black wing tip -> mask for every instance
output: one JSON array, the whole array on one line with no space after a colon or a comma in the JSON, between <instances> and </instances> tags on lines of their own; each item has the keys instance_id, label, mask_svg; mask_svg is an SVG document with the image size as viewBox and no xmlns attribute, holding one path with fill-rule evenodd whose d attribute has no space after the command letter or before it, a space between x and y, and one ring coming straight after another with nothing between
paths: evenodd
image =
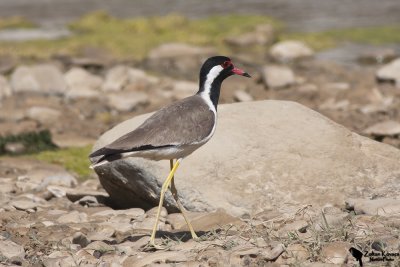
<instances>
[{"instance_id":1,"label":"black wing tip","mask_svg":"<svg viewBox=\"0 0 400 267\"><path fill-rule=\"evenodd\" d=\"M89 158L92 158L100 156L105 156L107 154L107 150L109 150L105 147L103 147L93 152L89 155Z\"/></svg>"}]
</instances>

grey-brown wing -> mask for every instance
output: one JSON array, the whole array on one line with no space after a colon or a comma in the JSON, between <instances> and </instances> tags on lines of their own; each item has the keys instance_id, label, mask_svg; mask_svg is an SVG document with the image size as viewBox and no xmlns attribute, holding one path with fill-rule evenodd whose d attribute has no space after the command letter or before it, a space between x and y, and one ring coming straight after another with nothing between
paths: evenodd
<instances>
[{"instance_id":1,"label":"grey-brown wing","mask_svg":"<svg viewBox=\"0 0 400 267\"><path fill-rule=\"evenodd\" d=\"M209 135L213 128L215 120L215 116L208 106L200 96L195 95L172 104L160 110L154 114L135 130L125 135L103 148L91 154L90 157L115 153L125 152L149 149L160 147L188 144L201 141Z\"/></svg>"}]
</instances>

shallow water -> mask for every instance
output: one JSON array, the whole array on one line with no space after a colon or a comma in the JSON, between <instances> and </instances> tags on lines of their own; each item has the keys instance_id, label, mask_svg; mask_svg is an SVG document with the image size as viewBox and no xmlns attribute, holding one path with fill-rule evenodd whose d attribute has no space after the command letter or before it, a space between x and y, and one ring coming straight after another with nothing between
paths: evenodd
<instances>
[{"instance_id":1,"label":"shallow water","mask_svg":"<svg viewBox=\"0 0 400 267\"><path fill-rule=\"evenodd\" d=\"M0 0L0 16L7 16L20 15L46 26L60 26L88 12L99 9L106 10L113 15L121 17L129 17L155 15L163 15L171 13L180 13L192 17L202 17L214 14L241 13L260 14L272 16L286 22L289 28L298 31L316 31L335 28L358 27L394 24L400 24L400 0L272 0L165 0L43 0Z\"/></svg>"}]
</instances>

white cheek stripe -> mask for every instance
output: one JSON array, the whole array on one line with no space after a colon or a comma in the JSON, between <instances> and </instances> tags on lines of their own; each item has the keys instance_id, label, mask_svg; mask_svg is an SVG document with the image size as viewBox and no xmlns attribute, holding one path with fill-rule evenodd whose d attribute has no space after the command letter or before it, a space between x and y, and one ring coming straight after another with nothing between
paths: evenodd
<instances>
[{"instance_id":1,"label":"white cheek stripe","mask_svg":"<svg viewBox=\"0 0 400 267\"><path fill-rule=\"evenodd\" d=\"M213 82L223 69L223 67L219 65L213 67L207 75L206 80L204 84L204 88L200 95L204 100L216 116L216 110L210 98L210 96L211 86Z\"/></svg>"}]
</instances>

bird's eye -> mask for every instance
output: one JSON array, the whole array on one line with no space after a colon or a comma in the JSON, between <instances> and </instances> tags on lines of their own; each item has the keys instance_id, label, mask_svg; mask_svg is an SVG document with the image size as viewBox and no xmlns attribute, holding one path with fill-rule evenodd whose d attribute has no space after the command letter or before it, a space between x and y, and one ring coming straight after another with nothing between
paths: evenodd
<instances>
[{"instance_id":1,"label":"bird's eye","mask_svg":"<svg viewBox=\"0 0 400 267\"><path fill-rule=\"evenodd\" d=\"M228 68L227 67L231 66L232 62L231 64L231 61L226 61L222 64L220 65L224 68Z\"/></svg>"}]
</instances>

